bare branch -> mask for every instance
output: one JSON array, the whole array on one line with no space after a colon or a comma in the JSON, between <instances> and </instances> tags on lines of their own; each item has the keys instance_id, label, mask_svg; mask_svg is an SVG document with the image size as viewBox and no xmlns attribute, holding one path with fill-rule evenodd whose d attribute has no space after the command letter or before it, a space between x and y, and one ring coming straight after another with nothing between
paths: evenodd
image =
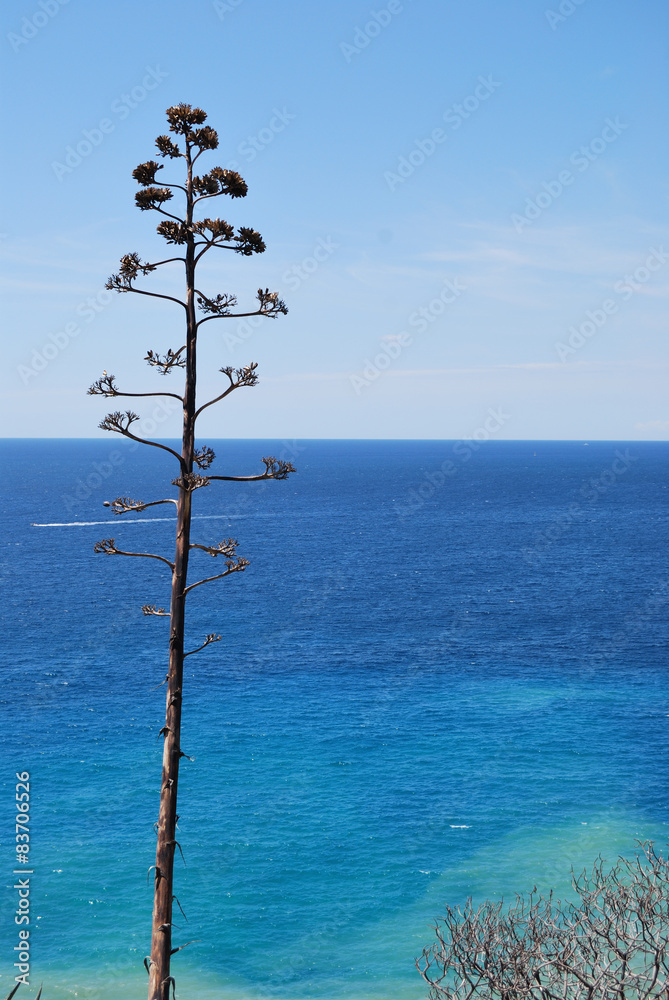
<instances>
[{"instance_id":1,"label":"bare branch","mask_svg":"<svg viewBox=\"0 0 669 1000\"><path fill-rule=\"evenodd\" d=\"M197 322L198 327L212 319L223 318L238 318L254 316L260 316L270 318L276 318L279 314L288 314L288 309L285 303L279 296L279 292L271 292L267 289L258 289L257 296L259 303L259 309L242 313L233 313L224 307L219 311L215 310L216 300L207 299L203 296L206 302L211 303L212 307L204 310L212 314ZM225 297L217 296L220 300Z\"/></svg>"},{"instance_id":2,"label":"bare branch","mask_svg":"<svg viewBox=\"0 0 669 1000\"><path fill-rule=\"evenodd\" d=\"M127 497L117 497L113 502L104 501L103 506L111 508L112 514L119 515L129 512L140 512L150 507L167 503L171 503L177 506L177 501L172 498L168 498L157 501L144 503Z\"/></svg>"},{"instance_id":3,"label":"bare branch","mask_svg":"<svg viewBox=\"0 0 669 1000\"><path fill-rule=\"evenodd\" d=\"M172 262L177 262L186 263L186 258L177 257L175 258L170 258L159 261L154 263L153 266L156 268L164 264ZM160 230L160 226L156 228ZM178 186L177 184L173 186Z\"/></svg>"},{"instance_id":4,"label":"bare branch","mask_svg":"<svg viewBox=\"0 0 669 1000\"><path fill-rule=\"evenodd\" d=\"M144 605L141 609L145 616L162 616L169 617L170 613L163 608L158 608L154 605Z\"/></svg>"},{"instance_id":5,"label":"bare branch","mask_svg":"<svg viewBox=\"0 0 669 1000\"><path fill-rule=\"evenodd\" d=\"M202 939L193 939L185 944L171 950L170 955L174 955L175 954L189 945L193 943L197 943Z\"/></svg>"},{"instance_id":6,"label":"bare branch","mask_svg":"<svg viewBox=\"0 0 669 1000\"><path fill-rule=\"evenodd\" d=\"M170 348L163 357L149 349L144 359L151 366L157 367L162 369L161 374L165 375L169 373L173 367L186 368L186 358L182 355L186 348L185 344L175 352Z\"/></svg>"},{"instance_id":7,"label":"bare branch","mask_svg":"<svg viewBox=\"0 0 669 1000\"><path fill-rule=\"evenodd\" d=\"M178 453L168 446L139 437L130 432L129 428L131 424L139 419L139 416L132 411L129 410L124 413L117 411L107 415L99 424L100 429L113 432L119 433L140 443L159 448L168 452L174 456L179 462L185 473L186 467L182 457Z\"/></svg>"},{"instance_id":8,"label":"bare branch","mask_svg":"<svg viewBox=\"0 0 669 1000\"><path fill-rule=\"evenodd\" d=\"M201 241L197 241L194 245L196 249L200 247L204 248L198 252L195 258L195 264L199 263L200 259L211 249L215 247L236 252L238 248L234 243L228 243L215 240L205 240Z\"/></svg>"},{"instance_id":9,"label":"bare branch","mask_svg":"<svg viewBox=\"0 0 669 1000\"><path fill-rule=\"evenodd\" d=\"M197 303L202 312L221 317L231 315L231 307L235 306L237 302L237 296L230 294L218 294L212 298L206 297L203 293L197 292L198 296Z\"/></svg>"},{"instance_id":10,"label":"bare branch","mask_svg":"<svg viewBox=\"0 0 669 1000\"><path fill-rule=\"evenodd\" d=\"M169 392L133 393L119 390L115 383L115 376L109 375L105 371L100 379L96 380L86 392L90 395L102 395L107 398L120 396L135 397L169 396L183 402L182 397L177 394Z\"/></svg>"},{"instance_id":11,"label":"bare branch","mask_svg":"<svg viewBox=\"0 0 669 1000\"><path fill-rule=\"evenodd\" d=\"M99 425L100 429L112 431L126 434L130 425L139 419L138 415L132 411L128 410L123 413L119 410L105 416Z\"/></svg>"},{"instance_id":12,"label":"bare branch","mask_svg":"<svg viewBox=\"0 0 669 1000\"><path fill-rule=\"evenodd\" d=\"M250 387L256 385L258 381L258 376L256 372L258 366L256 362L251 362L250 364L238 369L234 369L230 366L220 368L221 373L228 375L232 388L245 387Z\"/></svg>"},{"instance_id":13,"label":"bare branch","mask_svg":"<svg viewBox=\"0 0 669 1000\"><path fill-rule=\"evenodd\" d=\"M234 558L236 554L237 541L233 539L225 539L214 546L210 546L194 543L190 543L190 549L198 548L215 558L219 555L223 555L229 558Z\"/></svg>"},{"instance_id":14,"label":"bare branch","mask_svg":"<svg viewBox=\"0 0 669 1000\"><path fill-rule=\"evenodd\" d=\"M222 637L219 634L211 633L206 636L203 644L195 649L187 653L184 653L184 658L198 652L203 649L207 646L213 643L220 641Z\"/></svg>"},{"instance_id":15,"label":"bare branch","mask_svg":"<svg viewBox=\"0 0 669 1000\"><path fill-rule=\"evenodd\" d=\"M199 407L195 414L195 420L203 410L212 405L220 401L228 395L234 390L240 387L251 387L257 384L258 378L256 371L258 364L252 361L250 365L237 369L230 367L224 367L219 370L228 376L230 385L223 393Z\"/></svg>"},{"instance_id":16,"label":"bare branch","mask_svg":"<svg viewBox=\"0 0 669 1000\"><path fill-rule=\"evenodd\" d=\"M156 211L162 214L168 218L173 220L180 225L182 225L183 221L180 217L168 212L161 208L157 206L152 206L152 210Z\"/></svg>"},{"instance_id":17,"label":"bare branch","mask_svg":"<svg viewBox=\"0 0 669 1000\"><path fill-rule=\"evenodd\" d=\"M220 476L212 475L208 477L211 480L243 482L257 481L269 479L282 480L286 479L289 474L297 472L292 463L271 457L263 457L262 461L265 465L265 473L252 476Z\"/></svg>"},{"instance_id":18,"label":"bare branch","mask_svg":"<svg viewBox=\"0 0 669 1000\"><path fill-rule=\"evenodd\" d=\"M143 291L134 287L133 283L139 275L143 276L155 270L158 265L142 261L137 253L133 252L125 255L121 259L119 272L109 277L105 285L106 289L122 293L133 292L176 302L187 310L186 304L180 300L171 296Z\"/></svg>"},{"instance_id":19,"label":"bare branch","mask_svg":"<svg viewBox=\"0 0 669 1000\"><path fill-rule=\"evenodd\" d=\"M108 289L114 289L120 292L131 292L174 302L180 305L186 310L188 310L186 304L180 300L172 296L154 293L139 289L129 285L126 287L120 287L109 283L117 276L112 276L105 286Z\"/></svg>"},{"instance_id":20,"label":"bare branch","mask_svg":"<svg viewBox=\"0 0 669 1000\"><path fill-rule=\"evenodd\" d=\"M93 383L86 392L90 395L102 395L108 398L109 397L120 395L120 391L115 384L115 376L107 374L106 369L100 378Z\"/></svg>"},{"instance_id":21,"label":"bare branch","mask_svg":"<svg viewBox=\"0 0 669 1000\"><path fill-rule=\"evenodd\" d=\"M140 275L145 275L155 270L155 266L146 262L142 262L140 256L134 251L123 256L120 261L120 268L118 273L109 279L106 287L110 290L126 290L129 283L133 281Z\"/></svg>"},{"instance_id":22,"label":"bare branch","mask_svg":"<svg viewBox=\"0 0 669 1000\"><path fill-rule=\"evenodd\" d=\"M135 557L150 558L162 561L168 565L174 571L174 564L166 558L156 554L144 553L128 552L121 550L116 547L114 537L108 539L104 539L94 544L94 553L112 554Z\"/></svg>"},{"instance_id":23,"label":"bare branch","mask_svg":"<svg viewBox=\"0 0 669 1000\"><path fill-rule=\"evenodd\" d=\"M518 896L516 904L503 910L501 903L485 902L475 911L470 898L463 911L450 906L435 927L437 942L425 950L416 964L423 978L429 983L431 1000L566 1000L623 1000L628 997L638 1000L661 1000L669 989L669 863L648 843L640 845L644 854L628 861L622 857L611 871L605 872L603 858L596 861L591 875L574 876L573 885L580 899L579 904L565 904L531 893L528 898Z\"/></svg>"},{"instance_id":24,"label":"bare branch","mask_svg":"<svg viewBox=\"0 0 669 1000\"><path fill-rule=\"evenodd\" d=\"M203 579L185 588L184 595L188 594L194 588L208 582L223 578L235 572L242 571L251 563L243 557L239 557L235 563L230 562L226 564L228 567L225 572Z\"/></svg>"},{"instance_id":25,"label":"bare branch","mask_svg":"<svg viewBox=\"0 0 669 1000\"><path fill-rule=\"evenodd\" d=\"M226 570L221 573L199 581L185 588L184 595L194 588L204 583L225 577L235 572L243 571L249 565L249 561L242 557L237 556L236 551L238 543L235 539L225 539L216 546L205 546L197 544L192 544L190 548L198 548L215 557L221 555L226 556Z\"/></svg>"},{"instance_id":26,"label":"bare branch","mask_svg":"<svg viewBox=\"0 0 669 1000\"><path fill-rule=\"evenodd\" d=\"M285 303L279 296L279 292L271 292L267 288L264 290L260 288L257 292L257 296L260 306L260 311L263 316L271 317L275 317L280 314L288 314L288 309Z\"/></svg>"},{"instance_id":27,"label":"bare branch","mask_svg":"<svg viewBox=\"0 0 669 1000\"><path fill-rule=\"evenodd\" d=\"M215 459L215 453L209 446L201 446L200 448L196 449L193 455L193 460L198 467L204 470L208 469Z\"/></svg>"}]
</instances>

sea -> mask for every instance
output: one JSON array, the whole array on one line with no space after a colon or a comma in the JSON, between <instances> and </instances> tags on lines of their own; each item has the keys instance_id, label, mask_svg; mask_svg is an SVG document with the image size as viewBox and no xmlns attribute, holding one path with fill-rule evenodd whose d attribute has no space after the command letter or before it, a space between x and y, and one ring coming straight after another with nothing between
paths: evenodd
<instances>
[{"instance_id":1,"label":"sea","mask_svg":"<svg viewBox=\"0 0 669 1000\"><path fill-rule=\"evenodd\" d=\"M291 461L298 470L285 481L257 483L214 482L194 494L193 541L207 545L233 536L248 570L194 589L187 599L187 646L195 650L211 632L222 637L186 660L180 787L174 947L176 998L221 1000L422 1000L428 991L415 966L446 906L513 899L533 889L572 899L572 872L634 854L647 839L666 851L669 828L669 520L669 444L644 442L213 440L215 474L250 475L261 471L263 455ZM43 983L43 1000L125 1000L146 996L155 850L169 619L142 616L141 605L169 606L169 568L158 560L94 554L94 543L112 536L123 551L173 556L175 521L172 503L117 517L103 504L121 495L147 502L175 496L176 462L169 453L113 439L2 441L2 657L0 763L0 998L13 989L21 926L30 930L29 982L16 996L32 1000ZM16 784L29 773L29 865L17 863L15 835ZM194 549L189 581L213 575L220 563ZM29 924L17 925L20 879L29 878Z\"/></svg>"}]
</instances>

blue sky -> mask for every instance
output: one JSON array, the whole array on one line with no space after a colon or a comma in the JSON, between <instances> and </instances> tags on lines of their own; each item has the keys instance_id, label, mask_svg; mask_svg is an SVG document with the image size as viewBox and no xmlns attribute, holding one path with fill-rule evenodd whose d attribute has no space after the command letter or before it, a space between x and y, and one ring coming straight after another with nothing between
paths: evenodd
<instances>
[{"instance_id":1,"label":"blue sky","mask_svg":"<svg viewBox=\"0 0 669 1000\"><path fill-rule=\"evenodd\" d=\"M106 403L84 392L105 368L132 392L167 387L142 359L147 351L181 344L181 310L135 296L110 296L102 290L122 254L133 249L149 260L165 254L155 215L135 209L132 168L155 155L154 138L166 130L164 109L181 100L204 107L221 140L207 164L235 165L250 185L245 201L220 200L215 211L230 222L259 229L269 247L264 255L215 261L201 275L208 292L229 291L250 304L259 285L281 291L290 315L252 327L230 319L203 327L200 383L203 396L218 389L220 365L259 361L262 383L212 410L201 431L211 437L461 438L489 434L497 438L667 439L669 432L667 321L669 282L667 67L668 11L659 0L637 6L617 0L514 0L340 2L245 0L86 3L80 0L21 0L3 8L4 130L12 154L4 158L2 237L5 333L2 379L3 433L8 436L96 436ZM179 414L157 414L160 437L179 434ZM177 292L180 273L148 280Z\"/></svg>"}]
</instances>

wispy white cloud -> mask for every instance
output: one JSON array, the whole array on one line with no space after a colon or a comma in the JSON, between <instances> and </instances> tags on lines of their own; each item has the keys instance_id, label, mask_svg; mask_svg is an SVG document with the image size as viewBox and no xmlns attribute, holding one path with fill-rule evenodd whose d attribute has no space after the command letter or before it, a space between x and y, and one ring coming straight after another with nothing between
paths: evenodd
<instances>
[{"instance_id":1,"label":"wispy white cloud","mask_svg":"<svg viewBox=\"0 0 669 1000\"><path fill-rule=\"evenodd\" d=\"M380 372L379 377L428 377L449 375L478 374L508 371L541 371L566 370L565 363L557 362L533 362L485 365L470 367L446 367L403 369L391 369ZM329 381L348 380L352 372L295 372L282 375L261 377L262 382L312 381ZM569 366L569 370L597 371L609 365L596 362L577 361Z\"/></svg>"},{"instance_id":2,"label":"wispy white cloud","mask_svg":"<svg viewBox=\"0 0 669 1000\"><path fill-rule=\"evenodd\" d=\"M455 226L455 245L448 250L430 251L419 256L425 261L467 265L475 264L494 265L568 274L601 274L617 278L618 272L639 264L639 259L652 245L663 244L669 248L669 226L651 226L631 218L622 230L617 226L614 232L593 231L593 227L572 225L537 227L517 235L512 226L502 226L486 223L462 223Z\"/></svg>"},{"instance_id":3,"label":"wispy white cloud","mask_svg":"<svg viewBox=\"0 0 669 1000\"><path fill-rule=\"evenodd\" d=\"M635 423L634 426L635 430L658 432L664 432L669 431L669 420L652 420L654 421L639 422Z\"/></svg>"},{"instance_id":4,"label":"wispy white cloud","mask_svg":"<svg viewBox=\"0 0 669 1000\"><path fill-rule=\"evenodd\" d=\"M517 371L538 372L556 372L568 373L581 372L596 373L606 370L627 372L633 370L656 372L660 369L669 368L669 362L627 360L623 361L592 361L578 360L567 365L560 361L542 362L538 361L471 366L466 367L394 368L380 371L378 377L382 378L395 377L427 377L457 375L482 375L497 372L501 373ZM274 383L303 381L332 381L349 380L352 373L348 371L327 372L323 371L290 372L277 376L261 376L260 382ZM635 425L638 429L651 428L652 421L649 425Z\"/></svg>"}]
</instances>

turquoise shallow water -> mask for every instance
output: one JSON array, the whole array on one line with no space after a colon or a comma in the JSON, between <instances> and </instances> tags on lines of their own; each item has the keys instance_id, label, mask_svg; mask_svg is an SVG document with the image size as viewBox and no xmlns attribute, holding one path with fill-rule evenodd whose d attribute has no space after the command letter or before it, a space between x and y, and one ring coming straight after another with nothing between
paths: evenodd
<instances>
[{"instance_id":1,"label":"turquoise shallow water","mask_svg":"<svg viewBox=\"0 0 669 1000\"><path fill-rule=\"evenodd\" d=\"M307 442L232 442L220 447L233 471L247 471L261 454L284 452L300 469L287 483L199 491L198 539L210 542L233 533L253 565L246 573L193 593L190 610L193 645L215 629L224 640L189 660L182 745L195 759L182 765L179 827L186 863L177 869L177 892L184 911L176 941L196 941L176 957L177 996L344 1000L418 1000L426 994L412 961L431 940L431 924L444 905L540 887L568 894L570 869L633 850L637 839L667 840L667 601L666 445L505 442L485 444L464 461L451 442ZM50 997L120 1000L145 995L151 897L146 877L153 859L163 701L165 622L141 617L139 605L167 601L167 581L158 563L93 556L93 542L112 533L126 546L170 553L174 522L145 517L140 523L89 524L112 519L100 503L117 495L164 496L172 473L168 460L102 442L9 442L3 444L5 464L16 472L10 495L3 500L3 761L0 806L2 859L0 990L10 991L14 943L12 874L14 771L31 771L34 953L31 978ZM436 473L448 459L456 470L441 482Z\"/></svg>"}]
</instances>

